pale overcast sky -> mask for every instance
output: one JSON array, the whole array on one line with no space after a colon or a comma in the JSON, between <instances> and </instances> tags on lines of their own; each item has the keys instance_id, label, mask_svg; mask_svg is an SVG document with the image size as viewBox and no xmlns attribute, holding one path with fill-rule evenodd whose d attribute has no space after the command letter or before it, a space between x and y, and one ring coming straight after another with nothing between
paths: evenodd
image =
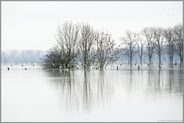
<instances>
[{"instance_id":1,"label":"pale overcast sky","mask_svg":"<svg viewBox=\"0 0 184 123\"><path fill-rule=\"evenodd\" d=\"M135 32L141 31L144 27L155 26L168 27L173 26L177 24L182 23L183 15L182 11L183 7L182 5L182 1L160 2L153 1L143 2L142 1L136 2L130 1L132 2L94 2L96 1L91 2L87 1L87 2L38 2L27 2L2 2L1 5L2 9L1 16L2 23L1 21L1 46L2 50L7 50L11 49L22 50L28 49L39 50L46 50L53 47L55 39L56 30L59 24L61 24L65 21L71 21L75 23L82 22L86 22L92 25L95 29L107 31L107 32L111 33L115 41L119 42L125 31L128 30Z\"/></svg>"}]
</instances>

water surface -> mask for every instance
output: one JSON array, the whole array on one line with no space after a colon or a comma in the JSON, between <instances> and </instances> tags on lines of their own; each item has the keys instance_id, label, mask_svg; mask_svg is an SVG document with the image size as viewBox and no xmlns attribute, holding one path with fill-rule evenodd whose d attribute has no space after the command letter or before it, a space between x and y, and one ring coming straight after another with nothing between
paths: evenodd
<instances>
[{"instance_id":1,"label":"water surface","mask_svg":"<svg viewBox=\"0 0 184 123\"><path fill-rule=\"evenodd\" d=\"M96 70L87 71L79 70L70 71L52 70L43 71L43 70L2 70L1 88L2 104L1 103L2 111L2 122L29 121L44 121L42 122L51 121L153 121L181 121L183 114L182 108L183 100L182 88L183 86L183 71L181 70L139 70L106 70L102 71Z\"/></svg>"}]
</instances>

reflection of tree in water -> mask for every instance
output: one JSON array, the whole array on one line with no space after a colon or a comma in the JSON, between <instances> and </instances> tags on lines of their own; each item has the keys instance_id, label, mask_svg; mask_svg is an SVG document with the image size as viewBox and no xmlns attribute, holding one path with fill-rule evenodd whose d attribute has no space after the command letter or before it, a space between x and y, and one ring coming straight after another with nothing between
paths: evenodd
<instances>
[{"instance_id":1,"label":"reflection of tree in water","mask_svg":"<svg viewBox=\"0 0 184 123\"><path fill-rule=\"evenodd\" d=\"M90 75L89 77L89 71L85 70L84 73L84 80L83 85L84 83L83 87L84 85L83 90L84 91L83 94L84 108L87 109L90 107L90 104L92 100L91 94L90 90L91 92L90 88L91 90L90 85L90 77L89 79Z\"/></svg>"},{"instance_id":2,"label":"reflection of tree in water","mask_svg":"<svg viewBox=\"0 0 184 123\"><path fill-rule=\"evenodd\" d=\"M98 86L98 92L97 90L98 94L97 92L98 98L98 102L99 100L103 101L103 97L105 97L103 95L105 94L104 89L103 89L105 85L103 84L105 84L104 79L104 70L100 70L99 73L99 78L97 84L98 84L97 88Z\"/></svg>"},{"instance_id":3,"label":"reflection of tree in water","mask_svg":"<svg viewBox=\"0 0 184 123\"><path fill-rule=\"evenodd\" d=\"M49 71L47 72L49 76L51 82L59 93L60 102L61 106L63 102L63 107L64 107L69 110L73 110L72 111L75 109L78 110L82 109L86 110L90 110L91 107L97 105L95 106L102 104L108 100L105 99L109 98L111 90L109 89L112 89L107 86L110 86L110 81L106 80L105 81L105 76L104 71L94 71L59 71L53 70L55 71Z\"/></svg>"},{"instance_id":4,"label":"reflection of tree in water","mask_svg":"<svg viewBox=\"0 0 184 123\"><path fill-rule=\"evenodd\" d=\"M112 86L112 82L114 81L112 81L108 78L107 77L104 70L100 70L99 72L98 70L98 79L96 83L97 83L96 88L97 90L95 95L98 95L96 96L97 100L97 103L101 103L104 104L109 102L109 98L111 97L114 86L113 84Z\"/></svg>"},{"instance_id":5,"label":"reflection of tree in water","mask_svg":"<svg viewBox=\"0 0 184 123\"><path fill-rule=\"evenodd\" d=\"M183 76L182 77L183 71L181 70L174 70L172 69L167 71L161 70L148 70L148 87L150 88L149 91L151 91L155 93L155 94L162 93L160 94L171 93L178 93L176 92L180 93L182 92Z\"/></svg>"},{"instance_id":6,"label":"reflection of tree in water","mask_svg":"<svg viewBox=\"0 0 184 123\"><path fill-rule=\"evenodd\" d=\"M175 75L174 84L174 90L176 93L180 93L183 92L183 82L184 80L183 77L184 79L183 74L183 70L179 70L175 71L174 77Z\"/></svg>"},{"instance_id":7,"label":"reflection of tree in water","mask_svg":"<svg viewBox=\"0 0 184 123\"><path fill-rule=\"evenodd\" d=\"M59 92L59 95L62 96L62 100L59 101L66 100L65 104L67 108L70 108L70 104L71 106L73 101L77 102L76 99L76 88L74 88L75 86L74 77L74 73L73 71L69 71L61 70L63 71L57 70L49 70L51 71L47 71L48 75L49 75L50 81Z\"/></svg>"},{"instance_id":8,"label":"reflection of tree in water","mask_svg":"<svg viewBox=\"0 0 184 123\"><path fill-rule=\"evenodd\" d=\"M132 91L133 92L142 91L146 90L145 94L151 94L151 98L154 95L159 95L173 93L181 93L183 85L183 71L171 70L170 71L164 70L151 70L145 71L147 70L135 71L137 70L124 71L120 74L118 74L119 71L98 71L94 70L90 71L83 71L79 70L71 71L59 71L53 70L55 71L47 71L48 75L49 83L56 88L54 88L54 92L58 93L60 107L68 110L69 111L91 111L95 107L104 106L104 104L109 103L112 93L117 86L117 93L122 87L118 84L124 83L123 87L130 95ZM123 76L122 79L118 77ZM116 91L115 94L116 97Z\"/></svg>"},{"instance_id":9,"label":"reflection of tree in water","mask_svg":"<svg viewBox=\"0 0 184 123\"><path fill-rule=\"evenodd\" d=\"M175 70L171 69L165 72L167 74L163 77L165 78L164 84L164 88L163 91L169 93L181 93L182 91L183 77L182 73L183 75L183 71L181 70Z\"/></svg>"},{"instance_id":10,"label":"reflection of tree in water","mask_svg":"<svg viewBox=\"0 0 184 123\"><path fill-rule=\"evenodd\" d=\"M168 92L172 93L172 89L174 84L175 79L174 75L174 71L172 70L167 71L169 72L169 74L168 72L169 76L168 80L169 78L167 88ZM170 65L171 65L171 64L170 63Z\"/></svg>"},{"instance_id":11,"label":"reflection of tree in water","mask_svg":"<svg viewBox=\"0 0 184 123\"><path fill-rule=\"evenodd\" d=\"M163 80L164 82L163 77L163 73L162 72L164 71L158 70L148 70L148 85L150 89L148 90L151 91L156 94L161 94L162 93L163 85Z\"/></svg>"},{"instance_id":12,"label":"reflection of tree in water","mask_svg":"<svg viewBox=\"0 0 184 123\"><path fill-rule=\"evenodd\" d=\"M165 85L165 91L171 93L180 93L182 92L183 82L183 70L175 70L171 69L167 71L167 76L164 78L166 78Z\"/></svg>"},{"instance_id":13,"label":"reflection of tree in water","mask_svg":"<svg viewBox=\"0 0 184 123\"><path fill-rule=\"evenodd\" d=\"M134 83L133 82L133 73L132 75L133 71L131 68L128 72L129 72L128 75L129 81L128 79L127 85L128 83L128 91L131 92L132 92L132 87ZM134 81L135 83L135 80Z\"/></svg>"},{"instance_id":14,"label":"reflection of tree in water","mask_svg":"<svg viewBox=\"0 0 184 123\"><path fill-rule=\"evenodd\" d=\"M162 74L163 70L162 72L159 68L157 76L157 81L155 81L155 92L159 92L158 93L162 91L163 79L163 72Z\"/></svg>"}]
</instances>

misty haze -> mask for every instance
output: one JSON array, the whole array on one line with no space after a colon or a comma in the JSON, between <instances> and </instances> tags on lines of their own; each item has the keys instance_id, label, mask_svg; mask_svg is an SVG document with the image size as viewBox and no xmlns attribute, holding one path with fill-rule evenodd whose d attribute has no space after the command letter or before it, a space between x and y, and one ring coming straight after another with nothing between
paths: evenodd
<instances>
[{"instance_id":1,"label":"misty haze","mask_svg":"<svg viewBox=\"0 0 184 123\"><path fill-rule=\"evenodd\" d=\"M98 121L103 122L182 122L183 120L183 28L182 1L168 2L145 2L141 1L135 2L122 1L110 2L99 2L95 1L81 2L83 1L57 2L45 1L39 2L4 2L1 2L2 13L1 14L2 23L1 54L1 118L2 122L61 122L65 121L78 122L94 122Z\"/></svg>"}]
</instances>

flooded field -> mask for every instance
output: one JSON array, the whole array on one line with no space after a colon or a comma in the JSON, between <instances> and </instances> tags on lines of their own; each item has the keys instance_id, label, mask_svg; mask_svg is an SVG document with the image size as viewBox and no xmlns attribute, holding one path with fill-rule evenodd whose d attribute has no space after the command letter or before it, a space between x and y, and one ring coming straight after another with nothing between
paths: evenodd
<instances>
[{"instance_id":1,"label":"flooded field","mask_svg":"<svg viewBox=\"0 0 184 123\"><path fill-rule=\"evenodd\" d=\"M71 71L61 70L8 70L4 69L1 73L1 103L2 112L1 116L3 122L27 121L44 121L42 122L51 121L123 121L150 121L154 122L161 121L182 121L183 111L183 71L175 69L161 70L150 70L146 69L140 70L135 69L133 70L125 70L121 69L117 70L103 70L105 71L93 70L88 71L78 70Z\"/></svg>"}]
</instances>

